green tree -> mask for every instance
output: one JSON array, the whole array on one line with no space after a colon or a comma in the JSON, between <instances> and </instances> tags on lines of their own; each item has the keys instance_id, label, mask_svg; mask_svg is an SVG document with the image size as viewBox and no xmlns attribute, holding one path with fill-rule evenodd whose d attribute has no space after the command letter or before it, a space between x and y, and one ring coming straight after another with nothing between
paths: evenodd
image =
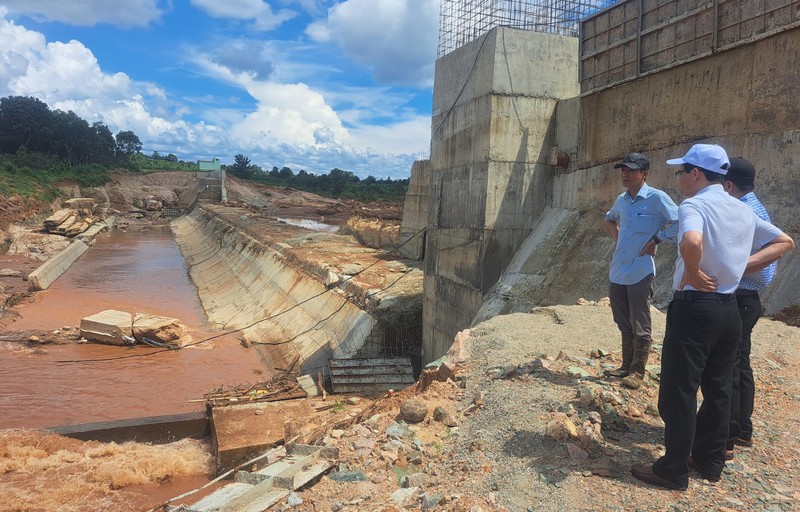
<instances>
[{"instance_id":1,"label":"green tree","mask_svg":"<svg viewBox=\"0 0 800 512\"><path fill-rule=\"evenodd\" d=\"M133 155L139 153L142 148L142 143L136 134L132 131L120 131L116 136L116 153L127 160Z\"/></svg>"},{"instance_id":2,"label":"green tree","mask_svg":"<svg viewBox=\"0 0 800 512\"><path fill-rule=\"evenodd\" d=\"M232 175L242 179L251 179L253 174L249 164L251 163L250 159L242 154L236 154L234 157L234 164L228 168Z\"/></svg>"},{"instance_id":3,"label":"green tree","mask_svg":"<svg viewBox=\"0 0 800 512\"><path fill-rule=\"evenodd\" d=\"M294 173L291 168L285 166L279 171L278 176L281 180L289 181L290 180L294 177Z\"/></svg>"},{"instance_id":4,"label":"green tree","mask_svg":"<svg viewBox=\"0 0 800 512\"><path fill-rule=\"evenodd\" d=\"M24 147L31 151L48 152L50 145L50 129L52 121L52 113L46 103L36 98L30 97L13 96L0 99L0 152L15 153L19 148Z\"/></svg>"},{"instance_id":5,"label":"green tree","mask_svg":"<svg viewBox=\"0 0 800 512\"><path fill-rule=\"evenodd\" d=\"M114 157L116 143L110 130L106 125L101 122L96 122L92 125L93 137L90 149L90 156L89 161L93 163L99 163L105 165L111 165Z\"/></svg>"},{"instance_id":6,"label":"green tree","mask_svg":"<svg viewBox=\"0 0 800 512\"><path fill-rule=\"evenodd\" d=\"M88 164L88 156L91 148L90 142L94 134L87 122L72 111L65 112L57 109L52 116L52 133L51 144L52 152L65 160L71 165Z\"/></svg>"}]
</instances>

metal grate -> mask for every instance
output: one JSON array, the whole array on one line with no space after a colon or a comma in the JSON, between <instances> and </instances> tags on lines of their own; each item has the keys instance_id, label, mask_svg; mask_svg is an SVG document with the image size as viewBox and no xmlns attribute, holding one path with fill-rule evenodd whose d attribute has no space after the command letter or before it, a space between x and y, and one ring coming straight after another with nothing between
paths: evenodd
<instances>
[{"instance_id":1,"label":"metal grate","mask_svg":"<svg viewBox=\"0 0 800 512\"><path fill-rule=\"evenodd\" d=\"M751 42L800 26L800 0L683 0L679 2L672 0L625 0L581 20L581 92L586 94L622 83Z\"/></svg>"},{"instance_id":2,"label":"metal grate","mask_svg":"<svg viewBox=\"0 0 800 512\"><path fill-rule=\"evenodd\" d=\"M577 37L579 32L579 21L588 15L615 3L618 0L442 0L440 8L440 17L438 58L478 38L496 27L505 27L531 31L568 35Z\"/></svg>"}]
</instances>

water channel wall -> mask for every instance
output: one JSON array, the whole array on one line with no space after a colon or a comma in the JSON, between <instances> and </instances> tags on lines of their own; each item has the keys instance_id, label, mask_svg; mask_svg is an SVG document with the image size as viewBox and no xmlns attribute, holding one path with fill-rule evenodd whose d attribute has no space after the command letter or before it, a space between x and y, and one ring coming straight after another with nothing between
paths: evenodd
<instances>
[{"instance_id":1,"label":"water channel wall","mask_svg":"<svg viewBox=\"0 0 800 512\"><path fill-rule=\"evenodd\" d=\"M578 298L597 299L606 296L612 243L603 229L603 214L622 190L614 164L630 151L646 152L653 163L647 183L666 191L678 203L682 198L667 159L680 156L694 143L716 143L756 163L756 192L778 226L797 240L800 230L800 115L796 92L800 76L800 30L796 23L757 39L742 41L728 49L683 62L597 92L579 92L579 43L578 38L499 28L440 58L436 64L427 219L423 319L423 362L443 356L458 331L498 314L525 311L536 305L575 303ZM777 278L763 296L767 314L800 301L800 250L780 260ZM665 306L669 300L676 247L662 244L657 258L656 305Z\"/></svg>"},{"instance_id":2,"label":"water channel wall","mask_svg":"<svg viewBox=\"0 0 800 512\"><path fill-rule=\"evenodd\" d=\"M302 372L314 375L320 371L327 375L328 359L353 357L369 336L377 322L371 315L351 302L337 290L328 290L323 281L327 270L311 268L312 263L300 264L284 252L286 245L279 243L266 243L253 238L222 218L201 207L196 207L187 215L174 220L171 224L176 240L190 269L190 273L209 321L228 331L239 331L246 342L262 346L273 367L285 368L297 354L301 357Z\"/></svg>"},{"instance_id":3,"label":"water channel wall","mask_svg":"<svg viewBox=\"0 0 800 512\"><path fill-rule=\"evenodd\" d=\"M115 217L111 216L103 222L98 222L93 225L83 233L79 234L72 243L59 253L48 260L28 275L28 286L30 291L38 291L46 289L78 260L86 251L93 242L94 237L102 231L107 229L114 224Z\"/></svg>"}]
</instances>

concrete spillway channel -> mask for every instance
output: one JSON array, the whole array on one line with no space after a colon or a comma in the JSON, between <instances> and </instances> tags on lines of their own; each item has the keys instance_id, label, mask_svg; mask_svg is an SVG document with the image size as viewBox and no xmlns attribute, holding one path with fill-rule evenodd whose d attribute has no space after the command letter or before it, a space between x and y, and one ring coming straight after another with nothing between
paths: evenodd
<instances>
[{"instance_id":1,"label":"concrete spillway channel","mask_svg":"<svg viewBox=\"0 0 800 512\"><path fill-rule=\"evenodd\" d=\"M420 355L422 271L408 262L378 250L363 247L351 236L309 231L241 208L203 205L171 223L177 242L190 268L190 274L209 320L227 331L238 330L245 342L260 347L275 367L284 368L299 354L303 373L327 375L329 359L397 355L409 355L418 360Z\"/></svg>"}]
</instances>

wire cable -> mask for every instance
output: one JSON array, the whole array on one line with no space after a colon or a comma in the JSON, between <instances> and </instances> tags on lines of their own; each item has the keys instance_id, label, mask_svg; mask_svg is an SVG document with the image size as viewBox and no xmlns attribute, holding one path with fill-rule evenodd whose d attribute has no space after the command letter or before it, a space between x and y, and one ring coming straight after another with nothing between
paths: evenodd
<instances>
[{"instance_id":1,"label":"wire cable","mask_svg":"<svg viewBox=\"0 0 800 512\"><path fill-rule=\"evenodd\" d=\"M256 321L246 326L240 328L224 331L218 334L178 347L166 348L145 353L133 354L103 358L63 360L56 360L55 363L62 364L89 363L110 361L141 357L147 357L165 352L172 352L193 346L254 327L259 324L275 318L288 312L314 299L334 290L334 288L326 288L326 289L303 300L286 309ZM344 279L339 285L343 284L357 276L386 258L383 254L369 265ZM317 322L315 326L287 340L276 342L259 342L258 345L281 345L289 343L301 335L314 329L321 322ZM396 251L427 230L424 226L405 241L390 251ZM393 286L401 279L409 275L405 272L396 280L387 286L369 293L365 296L369 297L381 292ZM346 302L356 303L348 297L344 296L345 301L331 316L342 309Z\"/></svg>"}]
</instances>

